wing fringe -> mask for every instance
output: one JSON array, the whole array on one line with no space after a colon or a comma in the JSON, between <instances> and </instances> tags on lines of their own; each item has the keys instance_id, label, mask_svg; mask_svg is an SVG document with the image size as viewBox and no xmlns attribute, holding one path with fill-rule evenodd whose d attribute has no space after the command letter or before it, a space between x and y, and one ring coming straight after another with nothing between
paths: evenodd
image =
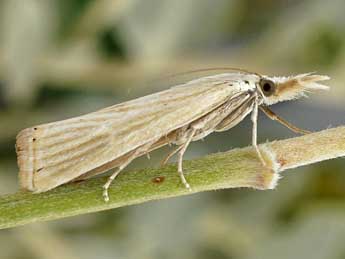
<instances>
[{"instance_id":1,"label":"wing fringe","mask_svg":"<svg viewBox=\"0 0 345 259\"><path fill-rule=\"evenodd\" d=\"M33 148L34 136L34 128L28 128L23 130L17 135L16 140L16 145L17 161L19 169L19 179L20 187L25 190L34 191L33 179L34 161L34 152Z\"/></svg>"}]
</instances>

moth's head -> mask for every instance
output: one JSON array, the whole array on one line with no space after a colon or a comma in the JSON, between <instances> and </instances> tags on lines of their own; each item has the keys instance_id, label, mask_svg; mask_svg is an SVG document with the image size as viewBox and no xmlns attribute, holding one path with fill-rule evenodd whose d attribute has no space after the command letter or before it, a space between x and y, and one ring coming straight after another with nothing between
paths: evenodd
<instances>
[{"instance_id":1,"label":"moth's head","mask_svg":"<svg viewBox=\"0 0 345 259\"><path fill-rule=\"evenodd\" d=\"M263 76L260 80L257 85L258 89L262 96L266 105L274 104L278 102L290 100L295 99L302 97L306 95L306 93L321 90L328 90L329 87L320 83L322 81L331 79L328 76L312 74L311 72L307 74L301 74L296 76L284 77L271 77Z\"/></svg>"}]
</instances>

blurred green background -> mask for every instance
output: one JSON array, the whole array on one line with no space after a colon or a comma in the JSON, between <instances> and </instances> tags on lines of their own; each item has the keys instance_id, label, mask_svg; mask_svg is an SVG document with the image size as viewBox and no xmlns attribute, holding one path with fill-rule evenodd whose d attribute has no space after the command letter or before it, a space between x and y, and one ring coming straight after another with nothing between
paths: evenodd
<instances>
[{"instance_id":1,"label":"blurred green background","mask_svg":"<svg viewBox=\"0 0 345 259\"><path fill-rule=\"evenodd\" d=\"M300 127L315 130L344 124L345 99L345 2L341 0L328 1L266 0L141 0L0 0L0 194L11 193L17 191L17 170L14 146L16 133L22 128L86 113L106 106L161 90L192 77L163 78L169 75L193 69L226 66L240 67L268 75L288 75L314 71L331 76L331 91L300 100L276 105L273 110ZM276 190L266 192L247 189L226 190L146 203L140 205L0 231L0 258L198 258L202 259L217 258L273 259L278 258L345 258L345 189L344 158L286 171ZM250 144L250 123L248 119L229 132L213 134L201 142L193 143L186 154L187 159ZM259 142L295 136L290 131L260 115L259 124ZM130 167L155 167L169 150L163 149L153 153L151 161L140 157Z\"/></svg>"}]
</instances>

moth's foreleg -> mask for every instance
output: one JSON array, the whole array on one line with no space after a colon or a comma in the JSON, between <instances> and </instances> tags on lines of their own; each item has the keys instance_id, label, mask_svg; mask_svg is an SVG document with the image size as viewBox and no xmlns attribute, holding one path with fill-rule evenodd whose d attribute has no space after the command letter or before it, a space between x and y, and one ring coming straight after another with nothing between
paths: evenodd
<instances>
[{"instance_id":1,"label":"moth's foreleg","mask_svg":"<svg viewBox=\"0 0 345 259\"><path fill-rule=\"evenodd\" d=\"M310 131L298 128L276 114L270 109L268 107L264 106L260 106L260 109L271 119L275 121L277 121L292 131L299 134L308 134L312 132Z\"/></svg>"},{"instance_id":2,"label":"moth's foreleg","mask_svg":"<svg viewBox=\"0 0 345 259\"><path fill-rule=\"evenodd\" d=\"M179 149L178 158L178 172L180 176L182 182L185 186L187 189L191 191L191 188L185 177L183 173L183 165L182 167L183 161L183 156L188 146L192 140L194 135L196 131L196 128L192 128L192 129L188 135L186 142L183 144L182 145L180 151Z\"/></svg>"},{"instance_id":3,"label":"moth's foreleg","mask_svg":"<svg viewBox=\"0 0 345 259\"><path fill-rule=\"evenodd\" d=\"M258 147L257 142L257 128L258 110L258 104L257 100L255 100L251 116L252 124L253 122L252 133L252 145L255 149L257 153L260 160L265 167L266 163Z\"/></svg>"}]
</instances>

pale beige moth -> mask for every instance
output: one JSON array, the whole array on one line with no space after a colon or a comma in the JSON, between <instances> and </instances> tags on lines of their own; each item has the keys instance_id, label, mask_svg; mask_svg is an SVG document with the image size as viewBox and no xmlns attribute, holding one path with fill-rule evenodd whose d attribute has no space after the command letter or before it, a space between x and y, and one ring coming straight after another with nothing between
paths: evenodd
<instances>
[{"instance_id":1,"label":"pale beige moth","mask_svg":"<svg viewBox=\"0 0 345 259\"><path fill-rule=\"evenodd\" d=\"M298 98L313 90L325 90L329 88L318 82L328 80L328 76L318 75L311 73L287 77L271 77L249 72L239 69L232 69L232 72L203 77L171 88L163 91L105 108L95 112L65 120L40 125L22 130L17 137L16 148L18 159L20 188L37 193L47 191L61 185L72 181L85 179L107 171L111 169L116 169L104 185L103 194L105 200L109 201L108 190L111 183L120 172L132 161L136 158L163 146L172 144L178 146L165 158L164 163L173 155L177 153L178 159L177 170L184 186L190 189L182 168L183 156L190 142L202 139L211 133L228 130L238 124L250 113L253 124L252 133L252 143L260 159L264 163L257 145L257 117L259 108L272 119L277 120L292 130L299 133L306 133L274 114L267 106L280 102Z\"/></svg>"}]
</instances>

